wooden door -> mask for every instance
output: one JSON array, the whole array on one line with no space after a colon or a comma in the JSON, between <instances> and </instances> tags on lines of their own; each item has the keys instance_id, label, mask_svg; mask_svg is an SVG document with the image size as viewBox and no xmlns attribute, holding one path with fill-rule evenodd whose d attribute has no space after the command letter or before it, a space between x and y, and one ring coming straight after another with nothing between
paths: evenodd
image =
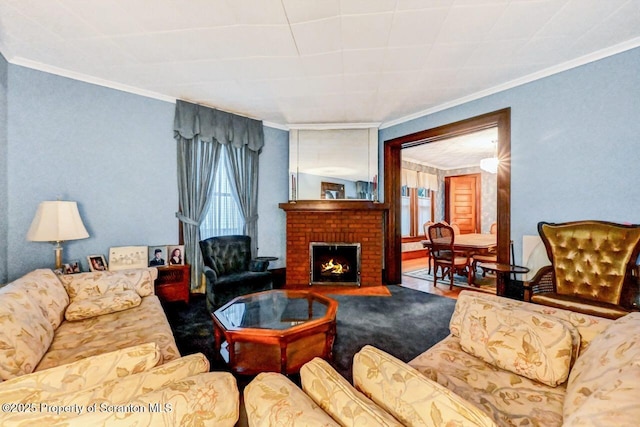
<instances>
[{"instance_id":1,"label":"wooden door","mask_svg":"<svg viewBox=\"0 0 640 427\"><path fill-rule=\"evenodd\" d=\"M459 225L461 234L476 233L480 233L480 213L481 209L480 200L481 190L480 181L481 177L479 173L466 175L445 177L445 220L451 223L455 222Z\"/></svg>"}]
</instances>

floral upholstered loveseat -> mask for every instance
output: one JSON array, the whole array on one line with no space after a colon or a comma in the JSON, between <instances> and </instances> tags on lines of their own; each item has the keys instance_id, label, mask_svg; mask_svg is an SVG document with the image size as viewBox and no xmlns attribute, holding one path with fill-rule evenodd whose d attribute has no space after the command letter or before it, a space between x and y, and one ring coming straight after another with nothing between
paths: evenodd
<instances>
[{"instance_id":1,"label":"floral upholstered loveseat","mask_svg":"<svg viewBox=\"0 0 640 427\"><path fill-rule=\"evenodd\" d=\"M98 425L119 422L123 425L167 425L202 424L232 427L238 419L239 395L235 379L229 373L209 372L209 363L202 353L181 357L162 307L154 292L155 268L112 272L99 272L60 276L47 269L36 270L0 288L0 400L0 425Z\"/></svg>"},{"instance_id":2,"label":"floral upholstered loveseat","mask_svg":"<svg viewBox=\"0 0 640 427\"><path fill-rule=\"evenodd\" d=\"M464 290L459 296L450 324L451 335L411 361L405 363L371 346L366 346L354 356L353 367L354 388L323 360L315 359L301 369L302 390L280 374L260 374L243 390L249 426L269 426L289 420L297 425L462 426L634 426L640 418L640 314L632 312L616 321Z\"/></svg>"}]
</instances>

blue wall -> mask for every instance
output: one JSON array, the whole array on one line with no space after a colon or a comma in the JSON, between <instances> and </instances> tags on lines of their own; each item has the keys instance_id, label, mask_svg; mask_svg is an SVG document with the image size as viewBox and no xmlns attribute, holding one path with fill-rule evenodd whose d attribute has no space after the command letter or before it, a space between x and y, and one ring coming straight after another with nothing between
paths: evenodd
<instances>
[{"instance_id":1,"label":"blue wall","mask_svg":"<svg viewBox=\"0 0 640 427\"><path fill-rule=\"evenodd\" d=\"M258 208L259 219L258 224L258 256L277 256L279 260L270 262L270 268L285 267L286 258L286 216L284 211L278 208L278 204L288 201L289 132L268 127L264 127L265 145L260 156Z\"/></svg>"},{"instance_id":2,"label":"blue wall","mask_svg":"<svg viewBox=\"0 0 640 427\"><path fill-rule=\"evenodd\" d=\"M0 53L0 283L4 283L7 279L7 245L3 242L7 242L8 221L7 210L7 177L8 155L7 136L8 114L7 86L8 78L8 64L3 56Z\"/></svg>"},{"instance_id":3,"label":"blue wall","mask_svg":"<svg viewBox=\"0 0 640 427\"><path fill-rule=\"evenodd\" d=\"M86 255L107 253L109 246L178 244L178 226L175 217L177 202L175 147L172 128L174 104L151 99L18 66L9 65L9 185L8 196L9 206L8 249L9 281L35 268L53 266L52 244L26 241L26 233L39 203L44 200L76 200L90 238L65 243L64 260L80 259L87 270Z\"/></svg>"},{"instance_id":4,"label":"blue wall","mask_svg":"<svg viewBox=\"0 0 640 427\"><path fill-rule=\"evenodd\" d=\"M381 130L379 136L382 145L387 140L511 106L511 180L511 231L516 249L516 261L521 259L522 235L537 235L537 222L542 221L565 221L585 219L595 219L621 222L640 223L640 211L637 204L640 199L640 119L640 47L592 63L420 118Z\"/></svg>"},{"instance_id":5,"label":"blue wall","mask_svg":"<svg viewBox=\"0 0 640 427\"><path fill-rule=\"evenodd\" d=\"M106 254L110 246L174 244L178 242L178 224L175 215L178 205L176 178L176 153L172 130L174 110L173 104L9 64L8 69L8 157L8 169L0 177L0 182L9 183L4 206L8 206L5 254L0 253L0 267L6 261L8 268L6 280L10 281L35 268L51 267L55 258L50 243L27 242L25 236L40 201L60 199L76 201L91 238L65 243L64 260L80 260L87 270L86 255ZM265 196L261 190L259 229L267 228L259 236L260 254L284 257L284 213L278 209L277 203L287 200L287 173L288 133L265 128L265 148L261 159L260 182L276 192Z\"/></svg>"}]
</instances>

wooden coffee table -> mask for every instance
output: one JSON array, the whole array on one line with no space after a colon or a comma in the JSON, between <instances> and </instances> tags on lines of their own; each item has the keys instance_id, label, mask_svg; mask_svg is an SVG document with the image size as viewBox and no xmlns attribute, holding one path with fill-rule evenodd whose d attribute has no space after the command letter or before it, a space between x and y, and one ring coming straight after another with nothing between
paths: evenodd
<instances>
[{"instance_id":1,"label":"wooden coffee table","mask_svg":"<svg viewBox=\"0 0 640 427\"><path fill-rule=\"evenodd\" d=\"M233 371L240 374L251 375L268 371L290 374L297 373L303 365L315 357L331 360L333 343L336 335L336 318L338 302L330 298L307 291L272 290L238 297L223 306L210 315L213 320L216 348L216 354L221 356Z\"/></svg>"}]
</instances>

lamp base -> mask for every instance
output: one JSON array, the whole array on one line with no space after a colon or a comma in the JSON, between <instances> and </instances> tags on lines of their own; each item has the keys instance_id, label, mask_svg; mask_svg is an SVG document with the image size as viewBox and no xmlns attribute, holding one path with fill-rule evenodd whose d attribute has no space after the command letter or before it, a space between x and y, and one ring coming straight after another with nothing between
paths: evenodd
<instances>
[{"instance_id":1,"label":"lamp base","mask_svg":"<svg viewBox=\"0 0 640 427\"><path fill-rule=\"evenodd\" d=\"M55 256L55 269L61 269L62 267L62 254L63 248L61 244L62 243L61 241L57 241L54 246Z\"/></svg>"}]
</instances>

